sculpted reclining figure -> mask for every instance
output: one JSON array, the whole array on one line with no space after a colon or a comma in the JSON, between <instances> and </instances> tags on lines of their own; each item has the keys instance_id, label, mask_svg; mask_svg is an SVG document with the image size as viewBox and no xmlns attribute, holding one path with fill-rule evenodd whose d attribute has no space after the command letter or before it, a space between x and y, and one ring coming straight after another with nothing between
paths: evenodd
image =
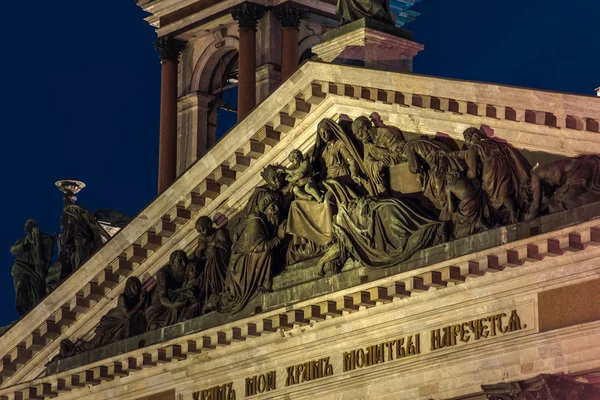
<instances>
[{"instance_id":1,"label":"sculpted reclining figure","mask_svg":"<svg viewBox=\"0 0 600 400\"><path fill-rule=\"evenodd\" d=\"M89 341L79 341L75 343L75 352L81 352L91 350L114 342L138 335L145 332L147 327L146 322L145 309L147 304L148 296L146 291L142 290L142 285L140 281L137 277L131 277L127 279L123 293L118 298L116 308L112 309L105 315L101 318L100 322L95 329L95 336Z\"/></svg>"},{"instance_id":2,"label":"sculpted reclining figure","mask_svg":"<svg viewBox=\"0 0 600 400\"><path fill-rule=\"evenodd\" d=\"M530 184L529 209L524 218L528 220L536 217L543 212L553 213L574 208L600 200L600 155L584 155L577 157L555 161L532 170Z\"/></svg>"}]
</instances>

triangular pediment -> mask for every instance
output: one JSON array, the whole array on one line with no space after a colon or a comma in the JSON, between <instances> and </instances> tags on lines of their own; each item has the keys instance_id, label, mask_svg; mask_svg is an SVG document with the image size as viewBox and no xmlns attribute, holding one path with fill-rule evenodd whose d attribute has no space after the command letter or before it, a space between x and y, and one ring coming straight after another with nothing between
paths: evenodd
<instances>
[{"instance_id":1,"label":"triangular pediment","mask_svg":"<svg viewBox=\"0 0 600 400\"><path fill-rule=\"evenodd\" d=\"M113 308L128 276L149 277L167 263L171 252L180 249L190 251L194 248L197 235L193 225L198 216L222 214L232 219L243 207L254 188L261 184L260 172L267 165L274 163L285 164L290 150L310 151L314 143L317 124L324 118L369 116L376 112L383 122L410 133L433 136L442 135L462 141L462 133L467 127L486 125L499 138L522 150L566 156L600 152L600 98L400 73L386 72L346 66L309 62L303 65L248 116L219 141L205 156L194 164L170 187L153 201L87 262L1 337L0 344L5 362L1 395L20 390L42 375L46 365L57 352L61 340L89 337L102 316Z\"/></svg>"}]
</instances>

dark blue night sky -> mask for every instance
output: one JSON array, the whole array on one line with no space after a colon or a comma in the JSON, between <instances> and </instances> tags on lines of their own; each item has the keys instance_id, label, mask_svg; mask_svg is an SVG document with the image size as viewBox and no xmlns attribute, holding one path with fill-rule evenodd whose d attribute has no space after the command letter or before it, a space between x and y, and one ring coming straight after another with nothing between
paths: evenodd
<instances>
[{"instance_id":1,"label":"dark blue night sky","mask_svg":"<svg viewBox=\"0 0 600 400\"><path fill-rule=\"evenodd\" d=\"M2 122L3 222L0 244L2 265L0 293L3 307L0 317L0 326L18 318L14 306L14 291L10 272L13 260L8 248L22 235L25 219L35 218L45 233L58 233L62 205L61 194L54 185L55 180L66 178L82 180L89 186L80 193L78 203L92 211L101 208L116 208L133 217L156 196L160 81L160 63L151 43L156 39L153 30L143 19L145 14L130 0L96 2L65 0L58 2L9 2L5 7L1 31L5 46L0 69L3 82ZM600 2L592 0L565 2L554 0L528 0L513 3L495 0L423 0L412 9L423 14L405 27L413 31L413 40L425 44L425 49L415 60L414 71L422 74L592 95L595 87L600 86Z\"/></svg>"}]
</instances>

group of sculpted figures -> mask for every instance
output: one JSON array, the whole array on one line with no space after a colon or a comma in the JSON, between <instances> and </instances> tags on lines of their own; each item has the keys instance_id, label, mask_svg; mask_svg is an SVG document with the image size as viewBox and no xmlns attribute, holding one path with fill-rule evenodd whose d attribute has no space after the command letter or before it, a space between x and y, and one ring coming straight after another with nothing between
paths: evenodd
<instances>
[{"instance_id":1,"label":"group of sculpted figures","mask_svg":"<svg viewBox=\"0 0 600 400\"><path fill-rule=\"evenodd\" d=\"M322 120L318 125L314 147L310 156L294 150L289 153L289 165L268 165L262 173L265 184L256 188L239 214L239 221L230 234L226 226L217 226L208 216L200 216L196 222L198 242L193 255L178 249L170 255L169 263L158 271L154 289L146 291L138 278L129 278L115 308L103 317L90 341L63 341L60 358L212 312L235 313L245 308L256 295L271 291L273 274L286 271L284 266L311 259L317 260L323 275L338 273L349 258L368 267L379 268L402 263L424 248L500 226L534 218L539 215L571 209L600 200L600 156L590 155L558 160L532 169L526 159L507 142L488 137L484 128L465 129L463 148L453 150L440 139L425 137L408 139L395 127L375 125L369 118L359 117L352 121ZM418 196L396 190L409 180L418 181L422 190ZM405 164L407 172L399 173L395 165ZM32 242L39 231L24 240ZM35 264L31 256L22 262Z\"/></svg>"},{"instance_id":2,"label":"group of sculpted figures","mask_svg":"<svg viewBox=\"0 0 600 400\"><path fill-rule=\"evenodd\" d=\"M14 286L16 294L16 307L18 312L21 316L29 312L58 282L48 282L48 272L52 262L56 240L58 236L58 258L55 265L60 271L59 279L78 269L96 251L108 240L109 236L93 216L83 207L73 204L66 206L63 210L60 235L49 235L41 232L36 221L32 219L27 220L25 224L25 237L18 240L10 249L11 253L16 256L12 271Z\"/></svg>"}]
</instances>

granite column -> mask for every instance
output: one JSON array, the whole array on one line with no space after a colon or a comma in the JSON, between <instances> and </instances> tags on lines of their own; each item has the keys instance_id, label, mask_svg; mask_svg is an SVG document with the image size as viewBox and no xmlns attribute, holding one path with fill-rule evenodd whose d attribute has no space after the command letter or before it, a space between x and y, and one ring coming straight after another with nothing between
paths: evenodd
<instances>
[{"instance_id":1,"label":"granite column","mask_svg":"<svg viewBox=\"0 0 600 400\"><path fill-rule=\"evenodd\" d=\"M256 27L258 22L264 14L266 9L264 6L250 2L243 2L231 9L231 13L234 19L238 22L239 30L238 95L238 122L244 119L250 112L256 103Z\"/></svg>"},{"instance_id":2,"label":"granite column","mask_svg":"<svg viewBox=\"0 0 600 400\"><path fill-rule=\"evenodd\" d=\"M177 149L177 101L178 79L178 59L185 46L185 42L168 37L161 37L154 43L155 47L159 53L162 66L161 87L160 121L159 161L158 180L158 192L161 193L175 181L176 177Z\"/></svg>"},{"instance_id":3,"label":"granite column","mask_svg":"<svg viewBox=\"0 0 600 400\"><path fill-rule=\"evenodd\" d=\"M281 23L282 35L282 39L281 74L282 82L289 78L295 70L298 64L298 29L301 20L308 17L308 11L293 3L287 2L280 5L274 9L275 14Z\"/></svg>"}]
</instances>

